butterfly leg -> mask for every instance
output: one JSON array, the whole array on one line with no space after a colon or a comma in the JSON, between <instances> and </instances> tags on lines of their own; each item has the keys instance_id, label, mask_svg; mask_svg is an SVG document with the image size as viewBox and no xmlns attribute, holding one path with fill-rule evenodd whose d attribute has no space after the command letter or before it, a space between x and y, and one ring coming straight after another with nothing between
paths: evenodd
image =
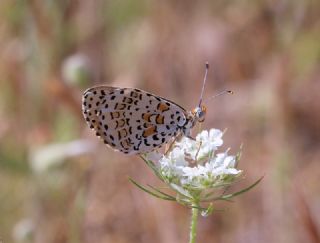
<instances>
[{"instance_id":1,"label":"butterfly leg","mask_svg":"<svg viewBox=\"0 0 320 243\"><path fill-rule=\"evenodd\" d=\"M189 135L190 136L185 136L188 138L194 141L196 141L196 139Z\"/></svg>"},{"instance_id":2,"label":"butterfly leg","mask_svg":"<svg viewBox=\"0 0 320 243\"><path fill-rule=\"evenodd\" d=\"M166 156L172 149L175 142L181 139L181 133L180 133L175 137L174 137L173 141L170 143L168 149L166 150L164 155Z\"/></svg>"},{"instance_id":3,"label":"butterfly leg","mask_svg":"<svg viewBox=\"0 0 320 243\"><path fill-rule=\"evenodd\" d=\"M197 152L195 156L196 164L198 161L198 156L200 149L202 145L202 141L200 141L200 142Z\"/></svg>"}]
</instances>

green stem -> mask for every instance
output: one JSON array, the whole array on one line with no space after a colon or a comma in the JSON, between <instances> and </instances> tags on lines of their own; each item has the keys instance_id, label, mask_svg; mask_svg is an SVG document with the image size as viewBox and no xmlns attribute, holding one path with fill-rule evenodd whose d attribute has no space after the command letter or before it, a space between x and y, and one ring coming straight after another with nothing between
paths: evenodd
<instances>
[{"instance_id":1,"label":"green stem","mask_svg":"<svg viewBox=\"0 0 320 243\"><path fill-rule=\"evenodd\" d=\"M190 229L190 238L189 243L195 243L196 238L197 224L199 211L198 207L200 206L196 202L192 204L192 213Z\"/></svg>"}]
</instances>

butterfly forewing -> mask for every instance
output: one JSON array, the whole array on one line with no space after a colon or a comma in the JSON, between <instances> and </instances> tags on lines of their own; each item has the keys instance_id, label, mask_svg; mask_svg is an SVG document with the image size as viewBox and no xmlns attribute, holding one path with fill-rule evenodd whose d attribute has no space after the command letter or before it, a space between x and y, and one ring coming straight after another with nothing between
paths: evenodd
<instances>
[{"instance_id":1,"label":"butterfly forewing","mask_svg":"<svg viewBox=\"0 0 320 243\"><path fill-rule=\"evenodd\" d=\"M166 143L177 134L186 122L186 111L181 107L173 102L142 90L129 88L120 88L105 86L99 86L87 90L83 95L83 113L88 125L95 131L97 136L101 137L105 143L118 150L127 154L131 154L146 153Z\"/></svg>"}]
</instances>

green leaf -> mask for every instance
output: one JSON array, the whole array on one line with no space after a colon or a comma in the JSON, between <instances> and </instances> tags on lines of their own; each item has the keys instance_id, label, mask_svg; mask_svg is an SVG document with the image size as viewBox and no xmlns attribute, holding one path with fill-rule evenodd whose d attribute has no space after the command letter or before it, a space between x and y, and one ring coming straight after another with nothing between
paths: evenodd
<instances>
[{"instance_id":1,"label":"green leaf","mask_svg":"<svg viewBox=\"0 0 320 243\"><path fill-rule=\"evenodd\" d=\"M213 200L227 200L227 201L232 198L239 195L244 193L250 190L254 187L259 183L261 182L261 181L264 177L263 175L262 177L258 179L258 180L248 187L245 188L237 192L225 195L220 196L215 198L210 199Z\"/></svg>"},{"instance_id":2,"label":"green leaf","mask_svg":"<svg viewBox=\"0 0 320 243\"><path fill-rule=\"evenodd\" d=\"M161 191L161 190L150 185L147 186L149 187L155 191L163 195L164 196L169 197L167 198L172 198L172 200L176 200L175 197L172 196L166 193Z\"/></svg>"},{"instance_id":3,"label":"green leaf","mask_svg":"<svg viewBox=\"0 0 320 243\"><path fill-rule=\"evenodd\" d=\"M150 167L156 176L162 181L164 181L164 180L161 174L160 174L158 169L152 161L147 160L144 156L140 155L140 158L146 163L148 167Z\"/></svg>"},{"instance_id":4,"label":"green leaf","mask_svg":"<svg viewBox=\"0 0 320 243\"><path fill-rule=\"evenodd\" d=\"M151 191L144 186L143 186L131 178L128 179L136 186L142 190L153 196L164 200L175 201L177 200L174 197L170 196L166 196L166 194L164 193L158 194L158 192L156 193L152 191Z\"/></svg>"}]
</instances>

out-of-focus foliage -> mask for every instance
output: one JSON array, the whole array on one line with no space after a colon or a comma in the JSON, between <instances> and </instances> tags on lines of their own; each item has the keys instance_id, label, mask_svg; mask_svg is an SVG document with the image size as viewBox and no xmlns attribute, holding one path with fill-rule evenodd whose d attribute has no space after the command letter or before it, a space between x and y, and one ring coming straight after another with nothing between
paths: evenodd
<instances>
[{"instance_id":1,"label":"out-of-focus foliage","mask_svg":"<svg viewBox=\"0 0 320 243\"><path fill-rule=\"evenodd\" d=\"M187 242L189 214L184 208L151 198L134 188L127 180L128 175L146 184L159 184L141 160L114 152L102 145L87 127L81 115L81 94L86 88L100 83L141 88L168 98L189 109L193 108L198 102L205 61L209 61L211 67L205 93L208 97L226 88L234 91L236 95L217 98L208 103L208 113L204 128L229 129L224 138L227 145L237 149L242 142L244 146L240 167L245 171L248 184L265 173L265 178L255 190L237 199L235 204L215 206L227 210L199 221L199 242L320 242L320 107L319 103L320 79L320 2L315 0L206 1L141 1L29 0L1 0L0 10L0 238L5 242L96 242Z\"/></svg>"}]
</instances>

